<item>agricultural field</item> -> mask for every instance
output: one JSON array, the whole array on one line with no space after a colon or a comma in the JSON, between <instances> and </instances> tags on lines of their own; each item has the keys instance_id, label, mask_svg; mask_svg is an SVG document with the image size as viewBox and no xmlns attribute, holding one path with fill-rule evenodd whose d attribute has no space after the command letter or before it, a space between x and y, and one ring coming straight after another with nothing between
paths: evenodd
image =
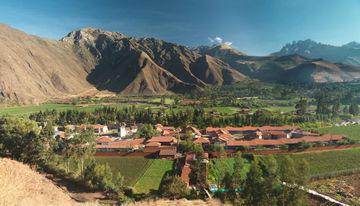
<instances>
[{"instance_id":1,"label":"agricultural field","mask_svg":"<svg viewBox=\"0 0 360 206\"><path fill-rule=\"evenodd\" d=\"M326 177L335 176L343 174L348 174L353 172L360 171L360 148L356 148L352 149L340 150L317 152L301 153L290 155L294 158L295 162L301 159L305 159L309 163L310 167L310 175L313 177Z\"/></svg>"},{"instance_id":2,"label":"agricultural field","mask_svg":"<svg viewBox=\"0 0 360 206\"><path fill-rule=\"evenodd\" d=\"M136 183L134 186L135 190L135 192L139 194L144 193L146 194L152 191L157 190L158 190L162 179L167 172L171 172L173 168L173 161L171 160L166 160L154 159L151 164L145 172Z\"/></svg>"},{"instance_id":3,"label":"agricultural field","mask_svg":"<svg viewBox=\"0 0 360 206\"><path fill-rule=\"evenodd\" d=\"M219 106L217 107L213 107L205 108L204 107L205 111L209 112L211 111L215 111L225 114L234 114L238 112L239 110L239 109L235 107L223 106Z\"/></svg>"},{"instance_id":4,"label":"agricultural field","mask_svg":"<svg viewBox=\"0 0 360 206\"><path fill-rule=\"evenodd\" d=\"M166 96L165 100L165 104L173 104L174 103L174 99L172 98L167 98ZM161 103L161 98L159 97L157 98L153 98L148 101L156 103Z\"/></svg>"},{"instance_id":5,"label":"agricultural field","mask_svg":"<svg viewBox=\"0 0 360 206\"><path fill-rule=\"evenodd\" d=\"M351 174L353 175L342 176L333 178L317 180L311 182L310 187L320 193L325 194L339 201L346 203L350 205L360 205L360 174Z\"/></svg>"},{"instance_id":6,"label":"agricultural field","mask_svg":"<svg viewBox=\"0 0 360 206\"><path fill-rule=\"evenodd\" d=\"M8 107L4 106L0 106L0 115L5 115L24 116L29 115L29 114L41 111L50 110L55 110L60 111L69 110L90 111L92 111L96 109L96 108L100 108L104 106L107 106L119 108L132 106L132 104L121 103L121 104L110 103L104 104L81 104L75 105L71 104L51 103L47 103L45 104L36 105L30 106L12 106ZM140 107L144 108L150 106L150 104L136 104L135 103L136 107Z\"/></svg>"},{"instance_id":7,"label":"agricultural field","mask_svg":"<svg viewBox=\"0 0 360 206\"><path fill-rule=\"evenodd\" d=\"M112 170L113 174L117 174L119 171L124 177L124 179L125 185L130 186L134 186L134 185L145 172L152 164L154 160L140 157L131 157L127 158L119 157L96 157L96 161L103 164L108 163Z\"/></svg>"},{"instance_id":8,"label":"agricultural field","mask_svg":"<svg viewBox=\"0 0 360 206\"><path fill-rule=\"evenodd\" d=\"M321 133L337 134L341 134L344 135L353 140L360 140L360 125L350 125L348 126L336 126L320 128L318 131Z\"/></svg>"},{"instance_id":9,"label":"agricultural field","mask_svg":"<svg viewBox=\"0 0 360 206\"><path fill-rule=\"evenodd\" d=\"M135 188L135 193L148 193L153 190L158 190L162 179L167 172L171 172L173 168L173 161L169 160L151 159L140 157L96 157L96 161L103 164L107 163L111 168L113 173L115 174L119 172L124 176L125 185Z\"/></svg>"}]
</instances>

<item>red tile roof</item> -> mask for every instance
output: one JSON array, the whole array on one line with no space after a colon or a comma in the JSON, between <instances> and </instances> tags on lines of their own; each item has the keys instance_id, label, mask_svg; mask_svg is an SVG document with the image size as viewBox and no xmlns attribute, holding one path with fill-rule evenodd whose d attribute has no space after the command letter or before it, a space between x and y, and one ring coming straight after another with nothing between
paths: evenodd
<instances>
[{"instance_id":1,"label":"red tile roof","mask_svg":"<svg viewBox=\"0 0 360 206\"><path fill-rule=\"evenodd\" d=\"M91 126L95 129L101 129L105 127L105 125L98 124Z\"/></svg>"},{"instance_id":2,"label":"red tile roof","mask_svg":"<svg viewBox=\"0 0 360 206\"><path fill-rule=\"evenodd\" d=\"M254 131L258 130L265 131L279 131L292 130L296 130L300 128L296 126L287 125L283 125L285 126L270 126L254 127L250 126L238 127L232 127L216 128L210 127L206 128L206 131L207 133L214 132L221 130L230 131Z\"/></svg>"},{"instance_id":3,"label":"red tile roof","mask_svg":"<svg viewBox=\"0 0 360 206\"><path fill-rule=\"evenodd\" d=\"M181 174L181 178L183 182L184 182L189 186L190 183L190 179L189 175L191 172L191 170L190 165L185 164L182 169Z\"/></svg>"},{"instance_id":4,"label":"red tile roof","mask_svg":"<svg viewBox=\"0 0 360 206\"><path fill-rule=\"evenodd\" d=\"M188 126L187 129L189 129L194 133L199 136L201 136L202 135L200 131L196 128L192 126Z\"/></svg>"},{"instance_id":5,"label":"red tile roof","mask_svg":"<svg viewBox=\"0 0 360 206\"><path fill-rule=\"evenodd\" d=\"M176 147L169 147L165 148L160 148L159 156L175 156L176 154Z\"/></svg>"},{"instance_id":6,"label":"red tile roof","mask_svg":"<svg viewBox=\"0 0 360 206\"><path fill-rule=\"evenodd\" d=\"M157 147L161 146L161 143L157 142L150 142L146 144L146 147Z\"/></svg>"},{"instance_id":7,"label":"red tile roof","mask_svg":"<svg viewBox=\"0 0 360 206\"><path fill-rule=\"evenodd\" d=\"M106 143L113 142L113 139L108 136L102 136L96 139L97 144L98 143Z\"/></svg>"},{"instance_id":8,"label":"red tile roof","mask_svg":"<svg viewBox=\"0 0 360 206\"><path fill-rule=\"evenodd\" d=\"M148 141L147 139L147 142L160 142L164 143L165 141L165 143L176 142L176 138L175 138L171 136L153 136L155 137L151 137Z\"/></svg>"},{"instance_id":9,"label":"red tile roof","mask_svg":"<svg viewBox=\"0 0 360 206\"><path fill-rule=\"evenodd\" d=\"M206 144L210 143L209 139L208 138L200 137L198 139L197 137L194 141L194 143L199 143Z\"/></svg>"},{"instance_id":10,"label":"red tile roof","mask_svg":"<svg viewBox=\"0 0 360 206\"><path fill-rule=\"evenodd\" d=\"M294 138L288 139L284 138L280 139L272 140L256 139L247 141L245 140L231 140L227 141L227 146L248 146L269 145L273 145L271 146L279 145L294 144L302 142L320 142L337 141L342 140L344 137L340 135L325 135L321 136L306 136L299 138Z\"/></svg>"},{"instance_id":11,"label":"red tile roof","mask_svg":"<svg viewBox=\"0 0 360 206\"><path fill-rule=\"evenodd\" d=\"M109 144L105 145L96 145L96 148L99 149L126 149L137 148L143 146L144 139L142 138L138 138L140 139L125 140L115 141Z\"/></svg>"}]
</instances>

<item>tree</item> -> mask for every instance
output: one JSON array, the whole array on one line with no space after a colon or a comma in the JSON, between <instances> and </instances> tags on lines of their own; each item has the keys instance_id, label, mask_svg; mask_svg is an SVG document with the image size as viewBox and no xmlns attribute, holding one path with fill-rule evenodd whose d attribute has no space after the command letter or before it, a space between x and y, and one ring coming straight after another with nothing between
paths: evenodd
<instances>
[{"instance_id":1,"label":"tree","mask_svg":"<svg viewBox=\"0 0 360 206\"><path fill-rule=\"evenodd\" d=\"M272 156L267 156L262 158L259 162L261 168L263 173L264 181L265 199L267 205L276 205L277 199L278 199L277 195L278 191L277 190L279 185L280 185L278 173L278 165L276 159Z\"/></svg>"},{"instance_id":2,"label":"tree","mask_svg":"<svg viewBox=\"0 0 360 206\"><path fill-rule=\"evenodd\" d=\"M243 181L242 173L244 166L244 162L241 156L241 154L239 151L236 155L236 157L234 159L234 171L233 175L234 189L238 189L242 188L244 182Z\"/></svg>"},{"instance_id":3,"label":"tree","mask_svg":"<svg viewBox=\"0 0 360 206\"><path fill-rule=\"evenodd\" d=\"M348 106L345 105L343 109L343 114L349 114L349 110Z\"/></svg>"},{"instance_id":4,"label":"tree","mask_svg":"<svg viewBox=\"0 0 360 206\"><path fill-rule=\"evenodd\" d=\"M266 205L265 191L264 182L265 181L263 175L262 171L260 167L257 159L254 159L251 164L250 167L244 187L245 205L260 206Z\"/></svg>"},{"instance_id":5,"label":"tree","mask_svg":"<svg viewBox=\"0 0 360 206\"><path fill-rule=\"evenodd\" d=\"M98 189L103 189L107 191L114 190L115 187L113 181L113 174L110 167L107 163L105 164L98 164L93 160L91 160L89 164L85 167L84 172L84 181L86 181L89 186Z\"/></svg>"},{"instance_id":6,"label":"tree","mask_svg":"<svg viewBox=\"0 0 360 206\"><path fill-rule=\"evenodd\" d=\"M335 117L340 113L340 104L341 103L337 102L332 106L332 116Z\"/></svg>"},{"instance_id":7,"label":"tree","mask_svg":"<svg viewBox=\"0 0 360 206\"><path fill-rule=\"evenodd\" d=\"M85 159L92 156L95 152L95 137L93 133L94 132L88 131L87 132L83 132L79 134L74 135L74 137L70 139L69 143L70 145L71 153L75 158L80 160L80 171L81 175L83 175L84 169L84 165Z\"/></svg>"},{"instance_id":8,"label":"tree","mask_svg":"<svg viewBox=\"0 0 360 206\"><path fill-rule=\"evenodd\" d=\"M26 162L33 162L33 155L35 155L37 160L39 154L35 149L44 147L43 143L38 139L40 132L40 130L36 122L32 121L32 120L14 117L7 117L3 118L0 118L0 155L5 156L9 156L14 159ZM31 151L37 153L32 155Z\"/></svg>"},{"instance_id":9,"label":"tree","mask_svg":"<svg viewBox=\"0 0 360 206\"><path fill-rule=\"evenodd\" d=\"M280 182L284 183L286 184L282 186L282 189L280 195L278 199L278 205L299 205L300 198L298 195L298 191L297 179L298 175L295 169L295 165L294 161L289 157L291 156L286 155L280 160L280 164L279 167L278 172L280 175Z\"/></svg>"},{"instance_id":10,"label":"tree","mask_svg":"<svg viewBox=\"0 0 360 206\"><path fill-rule=\"evenodd\" d=\"M329 114L330 110L329 109L328 101L327 103L326 98L323 94L320 94L317 98L317 104L316 113L319 114Z\"/></svg>"},{"instance_id":11,"label":"tree","mask_svg":"<svg viewBox=\"0 0 360 206\"><path fill-rule=\"evenodd\" d=\"M299 101L295 106L296 112L299 115L305 115L307 111L307 98L301 97Z\"/></svg>"},{"instance_id":12,"label":"tree","mask_svg":"<svg viewBox=\"0 0 360 206\"><path fill-rule=\"evenodd\" d=\"M147 139L151 138L153 136L158 135L158 131L155 130L151 124L144 124L139 130L138 132L137 132L140 137Z\"/></svg>"},{"instance_id":13,"label":"tree","mask_svg":"<svg viewBox=\"0 0 360 206\"><path fill-rule=\"evenodd\" d=\"M160 192L160 194L164 197L172 199L178 199L187 197L189 194L190 193L185 182L183 182L181 178L179 176L175 175L176 176L172 176L168 175L170 176L165 177L161 185Z\"/></svg>"},{"instance_id":14,"label":"tree","mask_svg":"<svg viewBox=\"0 0 360 206\"><path fill-rule=\"evenodd\" d=\"M349 109L349 113L353 115L358 115L359 113L359 106L356 104L354 103L350 105Z\"/></svg>"}]
</instances>

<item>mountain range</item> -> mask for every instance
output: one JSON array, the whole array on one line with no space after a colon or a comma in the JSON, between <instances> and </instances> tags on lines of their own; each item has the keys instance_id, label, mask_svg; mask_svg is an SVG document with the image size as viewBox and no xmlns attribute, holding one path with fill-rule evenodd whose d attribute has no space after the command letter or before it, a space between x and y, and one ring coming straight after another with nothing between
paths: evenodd
<instances>
[{"instance_id":1,"label":"mountain range","mask_svg":"<svg viewBox=\"0 0 360 206\"><path fill-rule=\"evenodd\" d=\"M355 65L351 65L318 59L314 59L303 54L281 53L284 49L272 55L261 57L248 55L226 44L191 48L153 38L133 38L117 32L111 32L93 28L86 28L71 32L65 37L60 40L49 40L28 34L5 25L0 25L0 100L4 102L31 103L38 103L58 98L68 98L105 92L127 95L157 95L188 92L201 89L208 85L230 85L248 79L256 79L262 81L282 83L340 82L354 80L360 78L360 68ZM354 42L346 46L355 50L359 45Z\"/></svg>"},{"instance_id":2,"label":"mountain range","mask_svg":"<svg viewBox=\"0 0 360 206\"><path fill-rule=\"evenodd\" d=\"M354 41L341 46L335 46L316 42L310 39L305 40L296 41L287 44L278 52L273 53L272 55L279 56L287 55L296 54L309 58L321 58L334 63L342 63L351 65L360 66L360 44Z\"/></svg>"}]
</instances>

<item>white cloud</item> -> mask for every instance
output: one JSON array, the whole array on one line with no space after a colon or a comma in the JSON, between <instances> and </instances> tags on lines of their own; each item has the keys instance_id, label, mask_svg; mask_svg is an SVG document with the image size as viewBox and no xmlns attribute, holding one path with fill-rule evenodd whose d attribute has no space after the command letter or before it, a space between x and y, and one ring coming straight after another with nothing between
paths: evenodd
<instances>
[{"instance_id":1,"label":"white cloud","mask_svg":"<svg viewBox=\"0 0 360 206\"><path fill-rule=\"evenodd\" d=\"M211 43L218 44L225 44L229 46L232 45L232 42L228 41L224 41L222 37L218 36L214 36L216 37L208 37L208 39Z\"/></svg>"},{"instance_id":2,"label":"white cloud","mask_svg":"<svg viewBox=\"0 0 360 206\"><path fill-rule=\"evenodd\" d=\"M211 43L222 44L223 40L221 37L217 36L213 38L212 37L208 37L208 39Z\"/></svg>"}]
</instances>

